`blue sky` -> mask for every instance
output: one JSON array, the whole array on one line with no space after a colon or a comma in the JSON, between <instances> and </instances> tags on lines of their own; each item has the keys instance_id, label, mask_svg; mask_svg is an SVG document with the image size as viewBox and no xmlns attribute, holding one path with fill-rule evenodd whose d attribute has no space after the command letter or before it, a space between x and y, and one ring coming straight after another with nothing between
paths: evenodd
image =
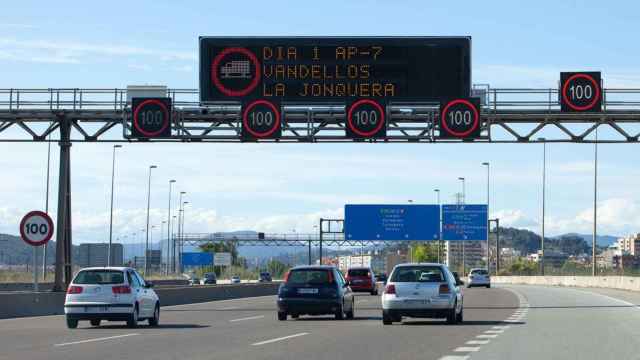
<instances>
[{"instance_id":1,"label":"blue sky","mask_svg":"<svg viewBox=\"0 0 640 360\"><path fill-rule=\"evenodd\" d=\"M309 2L247 1L243 2L193 1L178 6L176 1L99 2L61 1L54 6L36 0L6 3L0 16L0 87L87 87L112 88L135 84L163 84L175 88L197 88L197 38L203 35L388 35L472 35L473 83L489 83L493 87L555 88L561 70L602 70L606 87L640 87L640 72L636 64L640 54L636 42L638 5L632 2L520 1L461 2L454 5L441 1L335 1ZM485 160L492 163L491 211L508 225L539 229L540 215L542 146L525 144L280 144L198 144L144 145L128 144L118 154L115 233L129 234L142 228L146 197L146 167L153 162L159 166L153 177L152 220L158 225L166 216L168 178L176 178L178 190L188 191L192 207L188 210L187 231L201 232L252 229L271 232L310 232L319 216L340 216L343 204L362 202L435 202L434 188L441 188L443 201L452 201L460 186L457 177L467 177L467 202L485 202ZM564 144L548 146L548 232L554 235L570 231L589 232L591 228L593 145ZM111 149L110 144L75 144L72 149L73 201L75 242L107 239ZM637 145L601 145L600 150L599 206L600 232L619 236L640 229L640 196L636 188L639 178ZM14 144L0 143L0 168L5 169L0 200L0 231L16 233L19 216L44 204L46 144ZM57 147L53 147L53 187L57 186Z\"/></svg>"}]
</instances>

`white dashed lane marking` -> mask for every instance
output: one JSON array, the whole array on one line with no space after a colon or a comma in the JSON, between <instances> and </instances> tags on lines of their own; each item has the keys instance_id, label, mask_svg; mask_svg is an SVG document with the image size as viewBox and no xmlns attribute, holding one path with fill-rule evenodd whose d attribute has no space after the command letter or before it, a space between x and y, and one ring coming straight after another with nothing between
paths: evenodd
<instances>
[{"instance_id":1,"label":"white dashed lane marking","mask_svg":"<svg viewBox=\"0 0 640 360\"><path fill-rule=\"evenodd\" d=\"M454 352L476 352L481 348L479 347L459 347L455 349Z\"/></svg>"}]
</instances>

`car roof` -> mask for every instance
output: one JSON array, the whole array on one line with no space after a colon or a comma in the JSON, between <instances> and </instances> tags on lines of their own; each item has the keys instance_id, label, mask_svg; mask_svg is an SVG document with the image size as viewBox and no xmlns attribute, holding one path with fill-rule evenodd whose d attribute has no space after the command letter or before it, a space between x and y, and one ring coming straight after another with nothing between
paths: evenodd
<instances>
[{"instance_id":1,"label":"car roof","mask_svg":"<svg viewBox=\"0 0 640 360\"><path fill-rule=\"evenodd\" d=\"M369 267L365 267L359 266L357 267L349 267L348 270L368 270L372 269Z\"/></svg>"},{"instance_id":2,"label":"car roof","mask_svg":"<svg viewBox=\"0 0 640 360\"><path fill-rule=\"evenodd\" d=\"M86 267L88 268L83 268L78 271L91 270L111 270L118 271L135 270L135 269L128 267Z\"/></svg>"},{"instance_id":3,"label":"car roof","mask_svg":"<svg viewBox=\"0 0 640 360\"><path fill-rule=\"evenodd\" d=\"M417 266L437 266L444 267L444 265L439 263L402 263L404 264L400 264L396 265L396 267L400 267Z\"/></svg>"},{"instance_id":4,"label":"car roof","mask_svg":"<svg viewBox=\"0 0 640 360\"><path fill-rule=\"evenodd\" d=\"M329 270L336 269L335 266L327 265L300 265L292 268L291 270Z\"/></svg>"}]
</instances>

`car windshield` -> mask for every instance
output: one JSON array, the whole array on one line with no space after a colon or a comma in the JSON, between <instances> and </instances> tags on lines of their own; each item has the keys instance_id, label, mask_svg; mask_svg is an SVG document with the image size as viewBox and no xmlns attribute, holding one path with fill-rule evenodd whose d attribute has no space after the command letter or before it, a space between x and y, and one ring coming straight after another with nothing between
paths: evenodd
<instances>
[{"instance_id":1,"label":"car windshield","mask_svg":"<svg viewBox=\"0 0 640 360\"><path fill-rule=\"evenodd\" d=\"M370 273L368 269L351 269L348 271L348 275L354 277L366 277L370 276Z\"/></svg>"},{"instance_id":2,"label":"car windshield","mask_svg":"<svg viewBox=\"0 0 640 360\"><path fill-rule=\"evenodd\" d=\"M396 268L393 274L392 282L444 282L445 278L441 268L436 266L403 266Z\"/></svg>"},{"instance_id":3,"label":"car windshield","mask_svg":"<svg viewBox=\"0 0 640 360\"><path fill-rule=\"evenodd\" d=\"M487 270L481 269L471 270L471 275L488 275Z\"/></svg>"},{"instance_id":4,"label":"car windshield","mask_svg":"<svg viewBox=\"0 0 640 360\"><path fill-rule=\"evenodd\" d=\"M330 283L330 271L326 270L308 270L295 270L291 271L288 279L287 283L292 284L326 284Z\"/></svg>"},{"instance_id":5,"label":"car windshield","mask_svg":"<svg viewBox=\"0 0 640 360\"><path fill-rule=\"evenodd\" d=\"M95 285L112 284L119 284L124 283L124 276L122 271L114 270L83 270L85 271L80 271L72 283L79 284Z\"/></svg>"}]
</instances>

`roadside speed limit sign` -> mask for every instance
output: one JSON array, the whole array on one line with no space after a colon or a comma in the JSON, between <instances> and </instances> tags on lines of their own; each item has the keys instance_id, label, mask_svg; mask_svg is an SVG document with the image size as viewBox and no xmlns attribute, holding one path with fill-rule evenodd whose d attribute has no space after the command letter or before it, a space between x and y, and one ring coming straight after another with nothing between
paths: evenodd
<instances>
[{"instance_id":1,"label":"roadside speed limit sign","mask_svg":"<svg viewBox=\"0 0 640 360\"><path fill-rule=\"evenodd\" d=\"M21 238L28 244L32 246L40 246L45 244L52 238L54 226L53 227L53 222L49 215L41 211L31 211L24 216L20 223L20 230Z\"/></svg>"}]
</instances>

